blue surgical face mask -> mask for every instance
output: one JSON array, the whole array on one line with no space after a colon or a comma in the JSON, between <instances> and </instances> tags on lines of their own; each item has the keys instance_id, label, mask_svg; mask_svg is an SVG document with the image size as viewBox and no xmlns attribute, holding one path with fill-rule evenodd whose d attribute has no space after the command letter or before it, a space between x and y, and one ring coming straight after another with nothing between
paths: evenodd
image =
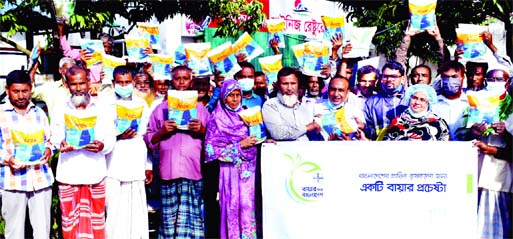
<instances>
[{"instance_id":1,"label":"blue surgical face mask","mask_svg":"<svg viewBox=\"0 0 513 239\"><path fill-rule=\"evenodd\" d=\"M387 89L383 84L381 84L382 90L386 93L390 95L392 95L399 92L403 89L403 85L402 83L400 84L395 88L391 90Z\"/></svg>"},{"instance_id":2,"label":"blue surgical face mask","mask_svg":"<svg viewBox=\"0 0 513 239\"><path fill-rule=\"evenodd\" d=\"M457 94L461 89L462 84L462 80L460 78L456 78L445 77L441 78L441 88L444 95L448 96L452 96Z\"/></svg>"},{"instance_id":3,"label":"blue surgical face mask","mask_svg":"<svg viewBox=\"0 0 513 239\"><path fill-rule=\"evenodd\" d=\"M116 84L114 89L116 94L123 98L129 97L133 92L134 88L133 84L129 84L125 86L117 85Z\"/></svg>"},{"instance_id":4,"label":"blue surgical face mask","mask_svg":"<svg viewBox=\"0 0 513 239\"><path fill-rule=\"evenodd\" d=\"M242 91L247 92L252 91L254 84L254 79L252 78L242 78L244 79L239 79L238 82L241 86Z\"/></svg>"}]
</instances>

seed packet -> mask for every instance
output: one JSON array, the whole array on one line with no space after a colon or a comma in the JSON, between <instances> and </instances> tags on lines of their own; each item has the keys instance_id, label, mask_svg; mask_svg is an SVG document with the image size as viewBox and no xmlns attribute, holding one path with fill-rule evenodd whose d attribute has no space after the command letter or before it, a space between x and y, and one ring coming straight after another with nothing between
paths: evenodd
<instances>
[{"instance_id":1,"label":"seed packet","mask_svg":"<svg viewBox=\"0 0 513 239\"><path fill-rule=\"evenodd\" d=\"M435 13L437 2L437 0L410 0L408 1L410 16L410 31L416 32L421 31L432 29L436 28L436 17Z\"/></svg>"},{"instance_id":2,"label":"seed packet","mask_svg":"<svg viewBox=\"0 0 513 239\"><path fill-rule=\"evenodd\" d=\"M241 118L249 128L249 135L252 136L256 136L257 140L257 144L262 142L267 138L265 126L263 120L260 106L256 106L240 111L239 114Z\"/></svg>"},{"instance_id":3,"label":"seed packet","mask_svg":"<svg viewBox=\"0 0 513 239\"><path fill-rule=\"evenodd\" d=\"M207 55L207 56L211 63L217 71L221 72L221 74L226 76L230 75L234 75L236 73L241 70L241 68L238 63L232 48L231 42L227 42L211 50Z\"/></svg>"},{"instance_id":4,"label":"seed packet","mask_svg":"<svg viewBox=\"0 0 513 239\"><path fill-rule=\"evenodd\" d=\"M65 124L65 139L68 144L76 148L82 148L91 143L95 138L95 129L97 118L97 116L80 116L68 114L64 114Z\"/></svg>"},{"instance_id":5,"label":"seed packet","mask_svg":"<svg viewBox=\"0 0 513 239\"><path fill-rule=\"evenodd\" d=\"M152 69L154 76L155 79L171 79L171 69L174 62L173 56L169 55L155 54L149 54L150 60L152 64Z\"/></svg>"},{"instance_id":6,"label":"seed packet","mask_svg":"<svg viewBox=\"0 0 513 239\"><path fill-rule=\"evenodd\" d=\"M112 82L113 78L113 72L116 67L126 65L126 61L125 59L106 54L103 54L102 59L102 69L104 73L104 79L111 80Z\"/></svg>"},{"instance_id":7,"label":"seed packet","mask_svg":"<svg viewBox=\"0 0 513 239\"><path fill-rule=\"evenodd\" d=\"M176 122L178 129L186 130L188 129L188 125L191 119L197 118L197 111L196 109L198 93L194 90L181 91L173 90L169 90L168 93L168 119Z\"/></svg>"},{"instance_id":8,"label":"seed packet","mask_svg":"<svg viewBox=\"0 0 513 239\"><path fill-rule=\"evenodd\" d=\"M258 60L261 66L262 70L266 76L268 85L272 85L273 83L277 81L277 73L283 68L282 63L282 55L280 54L278 55L271 56L259 58Z\"/></svg>"},{"instance_id":9,"label":"seed packet","mask_svg":"<svg viewBox=\"0 0 513 239\"><path fill-rule=\"evenodd\" d=\"M143 37L131 36L125 35L125 41L127 52L130 62L146 62L149 60L149 56L145 53L145 50L150 47L150 44L148 39Z\"/></svg>"},{"instance_id":10,"label":"seed packet","mask_svg":"<svg viewBox=\"0 0 513 239\"><path fill-rule=\"evenodd\" d=\"M268 31L268 42L272 39L276 39L278 42L278 47L281 48L285 48L285 42L283 32L285 29L285 23L284 19L280 18L278 19L270 19L266 20L266 24Z\"/></svg>"},{"instance_id":11,"label":"seed packet","mask_svg":"<svg viewBox=\"0 0 513 239\"><path fill-rule=\"evenodd\" d=\"M250 61L264 52L263 48L258 45L258 43L246 32L233 44L232 49L233 47L233 52L237 55L242 53L246 55L247 60Z\"/></svg>"},{"instance_id":12,"label":"seed packet","mask_svg":"<svg viewBox=\"0 0 513 239\"><path fill-rule=\"evenodd\" d=\"M92 40L82 39L80 44L82 49L86 49L89 54L92 54L92 58L88 60L86 60L86 64L88 68L93 65L98 64L102 62L102 55L105 54L103 44L101 40Z\"/></svg>"},{"instance_id":13,"label":"seed packet","mask_svg":"<svg viewBox=\"0 0 513 239\"><path fill-rule=\"evenodd\" d=\"M195 77L206 76L212 75L212 71L210 63L207 54L211 49L211 45L210 41L205 43L192 43L184 44L185 51L187 59L187 66L192 69L192 72Z\"/></svg>"}]
</instances>

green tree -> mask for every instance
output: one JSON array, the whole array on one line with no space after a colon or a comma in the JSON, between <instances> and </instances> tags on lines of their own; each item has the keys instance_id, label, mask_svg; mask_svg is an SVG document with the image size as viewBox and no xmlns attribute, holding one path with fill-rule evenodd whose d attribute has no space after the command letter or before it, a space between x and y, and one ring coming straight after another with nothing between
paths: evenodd
<instances>
[{"instance_id":1,"label":"green tree","mask_svg":"<svg viewBox=\"0 0 513 239\"><path fill-rule=\"evenodd\" d=\"M241 30L251 33L258 30L266 16L262 13L263 4L255 0L222 0L170 1L120 0L77 0L74 11L69 20L69 31L88 31L99 32L108 23L112 23L117 15L121 16L129 20L129 31L134 27L137 22L145 22L154 17L160 22L177 14L184 14L196 21L203 21L207 15L214 19L218 26L216 36L234 36ZM0 32L7 32L6 36L0 34L0 40L9 44L28 55L31 52L8 39L13 35L19 32L26 32L30 34L39 33L50 33L57 32L56 11L52 0L31 0L27 1L17 0L0 0L0 15ZM248 15L245 21L238 20L241 14Z\"/></svg>"},{"instance_id":2,"label":"green tree","mask_svg":"<svg viewBox=\"0 0 513 239\"><path fill-rule=\"evenodd\" d=\"M375 44L379 53L384 53L389 60L394 57L395 50L399 45L408 23L409 17L408 0L370 1L346 0L330 0L328 1L339 2L342 9L348 13L347 18L355 21L356 26L364 27L369 26L377 26L377 33L373 39L373 44ZM480 24L486 21L488 16L496 18L504 22L507 34L507 51L511 58L512 34L512 24L510 16L512 9L511 1L507 0L484 0L480 1L470 0L451 1L443 0L438 0L436 11L437 22L442 36L446 45L450 45L455 44L457 23L463 23ZM414 55L429 61L436 62L436 58L435 54L437 45L433 38L428 36L426 32L412 38L412 42L409 49L409 55Z\"/></svg>"}]
</instances>

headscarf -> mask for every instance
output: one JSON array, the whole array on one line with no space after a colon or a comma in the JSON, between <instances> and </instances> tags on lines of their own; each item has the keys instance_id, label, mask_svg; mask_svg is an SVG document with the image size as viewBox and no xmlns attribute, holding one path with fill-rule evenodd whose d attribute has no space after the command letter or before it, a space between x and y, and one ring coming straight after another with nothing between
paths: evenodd
<instances>
[{"instance_id":1,"label":"headscarf","mask_svg":"<svg viewBox=\"0 0 513 239\"><path fill-rule=\"evenodd\" d=\"M405 98L408 102L408 106L409 104L410 106L411 96L420 91L424 92L427 95L429 104L428 106L428 110L431 110L433 106L437 101L437 96L436 92L432 86L425 84L418 84L411 86L409 86L405 93Z\"/></svg>"},{"instance_id":2,"label":"headscarf","mask_svg":"<svg viewBox=\"0 0 513 239\"><path fill-rule=\"evenodd\" d=\"M249 136L248 127L241 118L238 113L243 109L240 106L235 109L230 109L226 104L226 97L235 90L238 89L242 92L240 84L235 79L228 79L223 82L220 94L220 98L215 109L212 113L209 119L205 141L206 161L212 161L220 158L221 157L227 157L225 153L226 149L229 145L237 145L232 150L229 157L234 157L233 161L236 161L235 157L239 157L247 161L252 160L256 158L256 147L251 147L243 149L240 146L239 142Z\"/></svg>"}]
</instances>

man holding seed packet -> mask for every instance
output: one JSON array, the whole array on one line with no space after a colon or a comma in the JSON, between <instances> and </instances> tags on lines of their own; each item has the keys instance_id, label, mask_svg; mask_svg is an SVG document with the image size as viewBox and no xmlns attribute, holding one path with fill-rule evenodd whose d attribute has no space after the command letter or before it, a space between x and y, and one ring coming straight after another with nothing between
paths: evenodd
<instances>
[{"instance_id":1,"label":"man holding seed packet","mask_svg":"<svg viewBox=\"0 0 513 239\"><path fill-rule=\"evenodd\" d=\"M71 95L70 99L57 108L52 116L51 128L52 132L51 141L54 146L60 149L60 153L57 168L56 178L58 182L60 206L62 210L62 229L64 238L105 238L105 178L107 174L106 161L106 155L111 152L115 144L115 134L114 115L110 113L108 106L95 97L89 95L90 83L86 76L86 71L80 66L73 66L67 70L65 77L67 86Z\"/></svg>"},{"instance_id":2,"label":"man holding seed packet","mask_svg":"<svg viewBox=\"0 0 513 239\"><path fill-rule=\"evenodd\" d=\"M27 205L29 209L29 217L33 232L33 238L38 239L48 238L50 233L51 219L52 186L54 178L48 162L52 154L52 147L50 143L50 131L47 117L44 111L30 101L32 86L29 74L21 70L15 70L8 74L6 80L6 92L9 100L0 106L0 165L0 189L2 189L2 217L5 221L5 238L26 238L25 231L25 218Z\"/></svg>"},{"instance_id":3,"label":"man holding seed packet","mask_svg":"<svg viewBox=\"0 0 513 239\"><path fill-rule=\"evenodd\" d=\"M191 90L192 72L187 66L181 65L173 68L171 82L173 89L168 91L167 100L158 105L153 111L150 117L147 132L144 138L146 143L151 150L159 150L160 160L159 168L161 180L161 222L159 230L159 238L204 238L203 200L202 196L203 186L200 162L207 121L209 116L207 109L197 100L197 91Z\"/></svg>"}]
</instances>

